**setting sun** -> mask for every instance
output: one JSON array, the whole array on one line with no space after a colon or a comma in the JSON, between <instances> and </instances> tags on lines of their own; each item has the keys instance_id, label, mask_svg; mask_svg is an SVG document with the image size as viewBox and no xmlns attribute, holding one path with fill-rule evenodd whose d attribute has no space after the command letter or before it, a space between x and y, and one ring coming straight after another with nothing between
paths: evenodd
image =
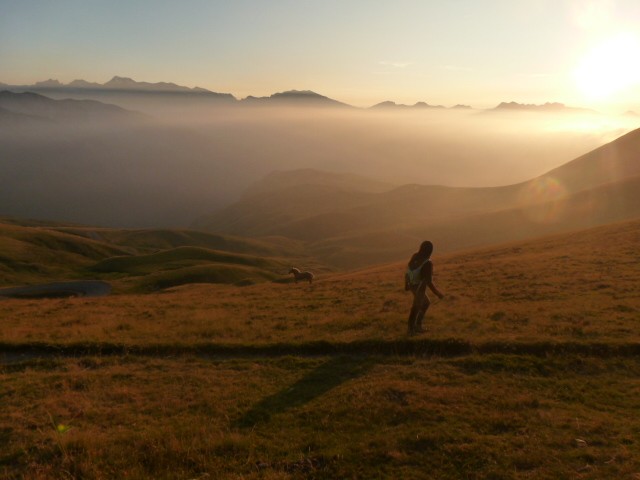
<instances>
[{"instance_id":1,"label":"setting sun","mask_svg":"<svg viewBox=\"0 0 640 480\"><path fill-rule=\"evenodd\" d=\"M575 77L578 87L587 98L599 100L606 99L640 82L640 66L636 61L640 56L640 41L636 35L629 33L621 33L606 40L590 51L582 60L575 72Z\"/></svg>"}]
</instances>

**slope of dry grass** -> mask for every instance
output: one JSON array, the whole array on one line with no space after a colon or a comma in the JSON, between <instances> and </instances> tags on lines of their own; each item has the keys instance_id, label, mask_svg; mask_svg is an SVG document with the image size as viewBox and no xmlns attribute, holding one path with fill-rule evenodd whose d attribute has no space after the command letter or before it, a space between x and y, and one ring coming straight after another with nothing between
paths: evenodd
<instances>
[{"instance_id":1,"label":"slope of dry grass","mask_svg":"<svg viewBox=\"0 0 640 480\"><path fill-rule=\"evenodd\" d=\"M0 419L0 477L25 479L80 478L186 479L197 478L236 479L434 478L443 479L478 479L636 478L640 470L640 424L635 413L640 407L638 381L640 365L637 359L539 358L496 355L455 359L395 359L391 357L334 357L224 360L212 358L181 357L177 358L93 357L36 361L1 367L3 413Z\"/></svg>"},{"instance_id":2,"label":"slope of dry grass","mask_svg":"<svg viewBox=\"0 0 640 480\"><path fill-rule=\"evenodd\" d=\"M418 340L405 337L405 317L411 300L402 289L403 264L391 264L348 273L320 275L315 284L271 283L242 287L207 285L183 286L151 295L117 295L97 299L5 300L0 302L1 390L3 413L0 419L0 478L21 479L77 478L190 479L414 478L479 479L636 478L640 473L639 362L638 358L640 291L640 220L559 236L448 255L434 255L436 282L448 297L433 305L428 317L428 333ZM460 348L452 357L416 348L417 355L400 355L421 344ZM592 346L596 348L535 349L539 345ZM231 356L215 346L235 347ZM93 354L83 354L78 345L85 345Z\"/></svg>"},{"instance_id":3,"label":"slope of dry grass","mask_svg":"<svg viewBox=\"0 0 640 480\"><path fill-rule=\"evenodd\" d=\"M158 295L122 295L96 299L6 300L0 303L4 327L0 333L0 341L8 343L38 342L70 344L76 342L108 342L130 344L190 344L194 343L259 344L278 342L301 343L314 341L347 342L375 339L394 340L404 335L405 319L411 299L402 289L403 264L393 264L354 272L321 276L315 284L268 283L241 288L222 285L197 285L180 287ZM529 242L443 256L434 256L436 283L448 295L444 300L433 304L428 316L428 339L456 338L477 342L571 341L636 342L640 339L637 321L640 310L640 277L638 245L640 238L640 222L636 221Z\"/></svg>"}]
</instances>

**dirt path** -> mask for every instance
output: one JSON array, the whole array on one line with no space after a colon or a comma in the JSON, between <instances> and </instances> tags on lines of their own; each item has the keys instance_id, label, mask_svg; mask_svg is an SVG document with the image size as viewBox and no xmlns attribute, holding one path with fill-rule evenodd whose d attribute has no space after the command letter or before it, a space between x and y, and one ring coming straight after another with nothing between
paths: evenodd
<instances>
[{"instance_id":1,"label":"dirt path","mask_svg":"<svg viewBox=\"0 0 640 480\"><path fill-rule=\"evenodd\" d=\"M193 344L171 344L129 345L106 343L47 344L41 343L0 344L0 364L7 364L43 358L97 356L123 356L130 355L156 357L191 355L222 358L238 358L296 356L399 356L432 357L454 357L472 355L516 355L545 357L551 355L575 355L600 358L640 356L640 344L633 343L619 344L598 343L544 342L513 342L472 343L461 340L434 340L430 339L416 340L400 340L394 341L377 340L350 342L312 342L296 344L228 345L211 343Z\"/></svg>"},{"instance_id":2,"label":"dirt path","mask_svg":"<svg viewBox=\"0 0 640 480\"><path fill-rule=\"evenodd\" d=\"M61 282L19 287L4 288L0 289L0 298L4 297L13 298L55 298L78 297L99 297L111 294L111 285L107 282L91 280L85 281Z\"/></svg>"}]
</instances>

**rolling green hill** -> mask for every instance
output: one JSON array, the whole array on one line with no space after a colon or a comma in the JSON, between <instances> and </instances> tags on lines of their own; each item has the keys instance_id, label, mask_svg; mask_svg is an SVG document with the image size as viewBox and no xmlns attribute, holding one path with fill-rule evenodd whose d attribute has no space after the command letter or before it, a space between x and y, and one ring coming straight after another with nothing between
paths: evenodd
<instances>
[{"instance_id":1,"label":"rolling green hill","mask_svg":"<svg viewBox=\"0 0 640 480\"><path fill-rule=\"evenodd\" d=\"M196 230L178 229L120 229L81 227L56 227L56 230L110 243L137 252L145 252L149 253L162 249L168 249L186 246L193 246L216 250L265 256L299 255L304 256L304 247L302 243L285 237L272 237L261 239L215 234Z\"/></svg>"},{"instance_id":2,"label":"rolling green hill","mask_svg":"<svg viewBox=\"0 0 640 480\"><path fill-rule=\"evenodd\" d=\"M304 265L318 271L327 269L307 254L300 243L284 238L273 238L257 240L209 234L204 232L181 230L122 230L87 227L13 218L0 220L0 288L83 279L96 279L105 280L113 284L116 292L153 291L189 283L224 283L245 285L258 282L288 279L287 272L294 265Z\"/></svg>"},{"instance_id":3,"label":"rolling green hill","mask_svg":"<svg viewBox=\"0 0 640 480\"><path fill-rule=\"evenodd\" d=\"M7 286L48 281L61 278L67 279L81 277L84 268L102 259L126 253L122 248L112 245L42 227L28 227L0 222L0 285Z\"/></svg>"},{"instance_id":4,"label":"rolling green hill","mask_svg":"<svg viewBox=\"0 0 640 480\"><path fill-rule=\"evenodd\" d=\"M199 247L190 247L184 246L150 254L119 256L102 260L89 269L94 272L124 274L125 283L138 290L152 291L189 283L216 283L249 284L285 276L290 266L288 261L211 250Z\"/></svg>"}]
</instances>

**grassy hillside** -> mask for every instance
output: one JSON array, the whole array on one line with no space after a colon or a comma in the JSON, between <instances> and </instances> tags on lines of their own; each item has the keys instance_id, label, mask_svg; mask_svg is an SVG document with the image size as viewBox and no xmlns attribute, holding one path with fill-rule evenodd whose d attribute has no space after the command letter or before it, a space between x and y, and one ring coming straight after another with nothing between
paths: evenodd
<instances>
[{"instance_id":1,"label":"grassy hillside","mask_svg":"<svg viewBox=\"0 0 640 480\"><path fill-rule=\"evenodd\" d=\"M16 285L24 283L35 283L57 279L68 279L82 277L83 269L99 260L115 255L121 255L126 252L117 246L91 240L41 227L26 227L4 223L0 223L0 285Z\"/></svg>"},{"instance_id":2,"label":"grassy hillside","mask_svg":"<svg viewBox=\"0 0 640 480\"><path fill-rule=\"evenodd\" d=\"M123 283L138 290L153 291L190 283L205 283L250 284L284 277L291 265L287 261L247 255L235 254L196 247L180 247L149 254L112 257L99 262L91 267L91 271L103 273L118 273L126 275Z\"/></svg>"},{"instance_id":3,"label":"grassy hillside","mask_svg":"<svg viewBox=\"0 0 640 480\"><path fill-rule=\"evenodd\" d=\"M252 479L419 478L496 480L635 478L640 469L638 408L640 280L640 220L526 241L443 255L435 246L435 281L447 297L431 306L422 338L404 336L410 297L402 288L403 262L321 276L313 285L266 283L240 288L228 285L185 285L154 295L119 295L94 299L10 300L0 301L0 381L2 385L0 475L4 478L189 478ZM144 269L150 257L124 263L127 268ZM179 249L168 257L186 255Z\"/></svg>"},{"instance_id":4,"label":"grassy hillside","mask_svg":"<svg viewBox=\"0 0 640 480\"><path fill-rule=\"evenodd\" d=\"M550 234L588 228L613 222L640 218L640 176L561 197L531 206L511 208L491 212L435 219L429 222L399 225L392 229L383 228L366 230L309 243L308 249L325 262L343 268L352 268L395 260L427 238L435 242L442 251L449 252L503 242L541 237Z\"/></svg>"},{"instance_id":5,"label":"grassy hillside","mask_svg":"<svg viewBox=\"0 0 640 480\"><path fill-rule=\"evenodd\" d=\"M6 287L81 279L100 279L108 281L114 285L116 292L153 291L188 283L216 283L245 284L284 279L291 265L304 265L321 271L326 269L305 252L299 243L283 238L256 240L208 234L203 232L180 230L122 230L63 225L28 220L6 219L0 225L0 287Z\"/></svg>"},{"instance_id":6,"label":"grassy hillside","mask_svg":"<svg viewBox=\"0 0 640 480\"><path fill-rule=\"evenodd\" d=\"M640 128L621 137L616 140L578 158L549 172L540 178L549 179L560 184L569 192L576 192L627 179L636 176L640 176L640 161L638 157L638 151L640 151Z\"/></svg>"},{"instance_id":7,"label":"grassy hillside","mask_svg":"<svg viewBox=\"0 0 640 480\"><path fill-rule=\"evenodd\" d=\"M179 268L194 263L206 262L211 263L225 263L252 266L263 268L275 268L282 270L287 263L267 260L261 257L234 254L195 247L180 247L175 249L165 250L152 254L129 256L113 257L97 263L91 269L100 272L117 272L141 274L154 272L160 269L166 269Z\"/></svg>"},{"instance_id":8,"label":"grassy hillside","mask_svg":"<svg viewBox=\"0 0 640 480\"><path fill-rule=\"evenodd\" d=\"M279 256L290 254L303 256L304 247L300 242L283 237L271 237L260 239L214 234L196 230L176 229L117 229L82 227L75 226L55 228L60 231L103 241L123 247L138 252L151 252L163 249L168 249L187 246L199 247L230 252L266 256Z\"/></svg>"},{"instance_id":9,"label":"grassy hillside","mask_svg":"<svg viewBox=\"0 0 640 480\"><path fill-rule=\"evenodd\" d=\"M328 342L394 341L404 336L410 297L402 288L404 262L350 272L319 274L315 284L267 283L240 288L228 285L187 285L166 291L161 295L134 296L126 295L93 299L29 302L8 300L0 303L0 315L6 328L0 332L0 341L9 342L33 341L72 344L78 342L111 342L117 344L197 344L203 342L238 345L249 344ZM541 239L460 253L442 254L437 243L434 258L436 283L448 296L429 311L428 339L444 341L453 337L473 342L603 342L620 343L640 341L637 320L640 309L640 273L637 246L640 239L640 220ZM406 251L407 259L416 248Z\"/></svg>"},{"instance_id":10,"label":"grassy hillside","mask_svg":"<svg viewBox=\"0 0 640 480\"><path fill-rule=\"evenodd\" d=\"M0 453L0 474L5 478L77 478L190 479L194 478L239 479L375 479L420 478L496 480L576 478L590 480L635 478L640 462L638 453L637 386L640 364L636 358L520 357L498 355L458 358L328 357L224 360L204 357L109 357L59 358L5 367L0 372L4 388L1 428L7 445Z\"/></svg>"}]
</instances>

